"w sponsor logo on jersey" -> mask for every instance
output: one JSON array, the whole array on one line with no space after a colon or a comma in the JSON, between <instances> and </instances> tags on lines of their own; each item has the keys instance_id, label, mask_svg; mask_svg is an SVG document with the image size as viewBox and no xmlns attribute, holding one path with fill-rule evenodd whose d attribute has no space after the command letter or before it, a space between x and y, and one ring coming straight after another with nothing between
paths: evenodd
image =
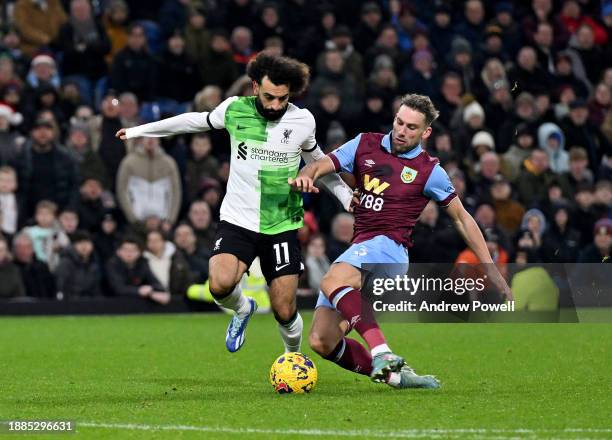
<instances>
[{"instance_id":1,"label":"w sponsor logo on jersey","mask_svg":"<svg viewBox=\"0 0 612 440\"><path fill-rule=\"evenodd\" d=\"M237 158L240 159L246 160L247 158L247 147L245 143L243 142L241 142L238 146L238 154Z\"/></svg>"},{"instance_id":2,"label":"w sponsor logo on jersey","mask_svg":"<svg viewBox=\"0 0 612 440\"><path fill-rule=\"evenodd\" d=\"M418 171L406 166L407 167L404 167L401 174L401 181L407 184L412 183L415 179L417 177Z\"/></svg>"},{"instance_id":3,"label":"w sponsor logo on jersey","mask_svg":"<svg viewBox=\"0 0 612 440\"><path fill-rule=\"evenodd\" d=\"M371 178L369 174L365 174L364 179L363 186L366 191L370 191L377 195L379 195L391 185L386 182L381 182L379 178Z\"/></svg>"}]
</instances>

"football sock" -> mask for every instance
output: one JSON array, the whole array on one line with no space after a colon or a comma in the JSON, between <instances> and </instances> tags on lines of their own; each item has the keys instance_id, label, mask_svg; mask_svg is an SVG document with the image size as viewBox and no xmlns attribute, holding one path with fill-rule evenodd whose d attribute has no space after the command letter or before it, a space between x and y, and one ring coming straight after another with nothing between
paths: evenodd
<instances>
[{"instance_id":1,"label":"football sock","mask_svg":"<svg viewBox=\"0 0 612 440\"><path fill-rule=\"evenodd\" d=\"M391 374L390 372L388 379L386 383L391 386L393 387L397 387L400 385L401 379L401 374L397 372L392 372Z\"/></svg>"},{"instance_id":2,"label":"football sock","mask_svg":"<svg viewBox=\"0 0 612 440\"><path fill-rule=\"evenodd\" d=\"M285 352L299 352L300 350L302 337L303 323L301 315L296 311L293 317L288 322L283 322L277 319L278 323L278 328L285 347Z\"/></svg>"},{"instance_id":3,"label":"football sock","mask_svg":"<svg viewBox=\"0 0 612 440\"><path fill-rule=\"evenodd\" d=\"M379 354L387 352L391 352L391 350L387 344L386 343L382 343L384 344L381 344L372 348L371 349L371 353L373 357L378 355Z\"/></svg>"},{"instance_id":4,"label":"football sock","mask_svg":"<svg viewBox=\"0 0 612 440\"><path fill-rule=\"evenodd\" d=\"M349 323L350 327L355 329L366 342L371 350L383 345L390 351L386 345L386 340L375 319L372 307L367 300L363 299L360 291L347 286L336 289L330 296L329 300Z\"/></svg>"},{"instance_id":5,"label":"football sock","mask_svg":"<svg viewBox=\"0 0 612 440\"><path fill-rule=\"evenodd\" d=\"M242 293L241 285L237 284L232 292L228 295L220 297L211 291L216 304L222 307L234 311L240 318L244 318L249 315L250 309L250 304L246 297Z\"/></svg>"},{"instance_id":6,"label":"football sock","mask_svg":"<svg viewBox=\"0 0 612 440\"><path fill-rule=\"evenodd\" d=\"M325 359L332 361L341 367L359 374L367 375L369 376L372 370L372 357L366 348L356 340L349 338L343 338L336 347Z\"/></svg>"}]
</instances>

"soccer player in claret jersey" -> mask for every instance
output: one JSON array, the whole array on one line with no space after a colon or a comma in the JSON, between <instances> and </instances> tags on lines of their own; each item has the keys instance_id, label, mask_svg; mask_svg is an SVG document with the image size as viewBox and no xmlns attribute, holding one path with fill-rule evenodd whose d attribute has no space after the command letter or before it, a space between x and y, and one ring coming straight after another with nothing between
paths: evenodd
<instances>
[{"instance_id":1,"label":"soccer player in claret jersey","mask_svg":"<svg viewBox=\"0 0 612 440\"><path fill-rule=\"evenodd\" d=\"M407 273L410 236L416 222L427 203L432 199L445 208L467 243L487 268L487 274L501 292L511 299L510 288L494 265L479 227L463 206L455 191L449 178L437 159L428 155L420 144L432 134L431 123L439 116L429 97L413 94L403 97L393 123L393 130L389 134L363 133L322 158L304 167L295 179L287 179L294 189L306 192L319 192L313 183L318 178L334 172L353 173L361 194L359 205L354 209L355 219L354 234L351 247L338 258L323 279L309 338L310 346L320 355L346 369L370 376L373 381L386 383L394 388L438 388L441 384L432 376L419 376L405 363L404 359L391 351L375 319L371 304L361 296L363 266L373 264L383 268L381 274L365 274L374 277L392 278ZM369 351L357 341L345 336L352 329L356 330L370 347Z\"/></svg>"},{"instance_id":2,"label":"soccer player in claret jersey","mask_svg":"<svg viewBox=\"0 0 612 440\"><path fill-rule=\"evenodd\" d=\"M269 285L271 304L286 352L299 351L303 324L296 307L296 292L299 275L303 269L297 231L303 224L302 197L287 185L287 179L297 175L301 159L308 163L325 156L315 141L315 121L311 113L290 103L290 97L300 95L308 85L310 71L306 65L288 57L274 56L263 51L247 65L247 74L252 78L255 97L230 97L210 112L191 112L156 122L118 131L116 136L124 140L140 136L159 137L225 128L230 134L232 156L226 194L221 207L221 219L209 265L209 283L211 293L219 305L236 312L226 331L226 348L231 352L237 351L244 343L247 323L256 309L256 303L243 295L239 287L239 281L255 257L259 256L264 276ZM353 191L335 174L322 184L349 210Z\"/></svg>"}]
</instances>

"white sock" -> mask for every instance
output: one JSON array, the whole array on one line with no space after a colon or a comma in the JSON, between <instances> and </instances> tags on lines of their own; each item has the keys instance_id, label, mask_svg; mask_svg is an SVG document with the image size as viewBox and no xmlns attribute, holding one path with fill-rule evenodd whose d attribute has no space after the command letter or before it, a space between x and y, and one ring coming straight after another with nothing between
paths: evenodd
<instances>
[{"instance_id":1,"label":"white sock","mask_svg":"<svg viewBox=\"0 0 612 440\"><path fill-rule=\"evenodd\" d=\"M298 352L300 351L302 336L303 325L303 321L301 316L298 312L294 320L285 325L278 324L279 331L285 347L285 352Z\"/></svg>"},{"instance_id":2,"label":"white sock","mask_svg":"<svg viewBox=\"0 0 612 440\"><path fill-rule=\"evenodd\" d=\"M396 372L392 372L391 374L390 372L389 378L387 382L387 384L393 387L397 387L400 385L401 377L400 373Z\"/></svg>"},{"instance_id":3,"label":"white sock","mask_svg":"<svg viewBox=\"0 0 612 440\"><path fill-rule=\"evenodd\" d=\"M234 289L231 294L221 299L215 299L216 304L224 308L234 311L239 317L244 318L249 314L250 310L250 304L246 297L242 293L241 286L239 282Z\"/></svg>"},{"instance_id":4,"label":"white sock","mask_svg":"<svg viewBox=\"0 0 612 440\"><path fill-rule=\"evenodd\" d=\"M377 346L372 348L371 351L372 357L374 357L379 354L382 353L387 352L391 352L391 350L387 344L381 344Z\"/></svg>"}]
</instances>

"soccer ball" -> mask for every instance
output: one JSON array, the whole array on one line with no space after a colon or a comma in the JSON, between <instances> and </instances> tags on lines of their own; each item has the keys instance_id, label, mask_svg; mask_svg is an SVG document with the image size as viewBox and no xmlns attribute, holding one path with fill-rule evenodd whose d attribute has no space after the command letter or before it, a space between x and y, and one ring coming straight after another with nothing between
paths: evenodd
<instances>
[{"instance_id":1,"label":"soccer ball","mask_svg":"<svg viewBox=\"0 0 612 440\"><path fill-rule=\"evenodd\" d=\"M279 356L272 365L270 371L269 379L276 392L280 394L293 393L308 393L313 390L317 382L318 373L315 365L310 358L301 353L295 352L290 352Z\"/></svg>"}]
</instances>

